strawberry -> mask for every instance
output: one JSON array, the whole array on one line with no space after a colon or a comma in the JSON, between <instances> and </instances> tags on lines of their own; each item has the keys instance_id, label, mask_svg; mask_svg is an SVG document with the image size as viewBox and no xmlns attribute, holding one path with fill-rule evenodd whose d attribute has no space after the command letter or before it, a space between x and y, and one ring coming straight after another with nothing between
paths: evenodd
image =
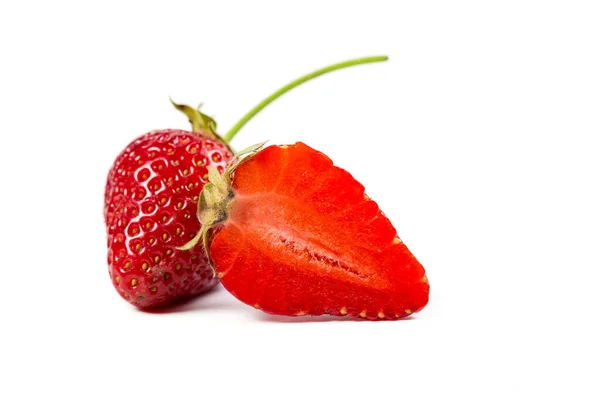
<instances>
[{"instance_id":1,"label":"strawberry","mask_svg":"<svg viewBox=\"0 0 600 400\"><path fill-rule=\"evenodd\" d=\"M108 256L109 272L116 289L125 299L141 308L147 308L168 303L178 298L196 295L205 291L216 283L206 258L201 248L191 249L188 253L175 249L190 240L201 227L195 217L199 192L207 181L207 166L223 171L233 154L209 129L203 127L195 132L170 129L150 132L131 142L117 158L108 176L105 193L105 219L108 235Z\"/></svg>"},{"instance_id":2,"label":"strawberry","mask_svg":"<svg viewBox=\"0 0 600 400\"><path fill-rule=\"evenodd\" d=\"M126 300L138 307L145 309L164 305L178 299L199 294L214 286L217 282L202 247L189 247L183 252L180 247L194 237L201 228L199 221L194 216L198 206L198 196L208 179L208 168L223 172L232 156L228 143L245 123L278 97L302 83L328 72L355 65L386 60L388 57L368 57L335 64L304 76L288 84L261 102L248 113L222 138L217 135L215 121L198 110L187 106L174 104L176 108L185 113L192 124L192 131L168 129L150 132L135 139L118 156L109 172L105 189L104 217L107 229L109 274L118 293Z\"/></svg>"},{"instance_id":3,"label":"strawberry","mask_svg":"<svg viewBox=\"0 0 600 400\"><path fill-rule=\"evenodd\" d=\"M399 238L394 228L375 202L365 195L364 187L346 171L334 165L326 155L300 142L290 146L271 146L259 152L253 148L240 155L222 175L215 169L209 168L209 182L201 194L198 216L202 224L202 230L184 249L202 239L217 275L226 289L243 302L269 313L283 315L347 315L369 319L398 319L419 311L428 303L429 284L422 266Z\"/></svg>"}]
</instances>

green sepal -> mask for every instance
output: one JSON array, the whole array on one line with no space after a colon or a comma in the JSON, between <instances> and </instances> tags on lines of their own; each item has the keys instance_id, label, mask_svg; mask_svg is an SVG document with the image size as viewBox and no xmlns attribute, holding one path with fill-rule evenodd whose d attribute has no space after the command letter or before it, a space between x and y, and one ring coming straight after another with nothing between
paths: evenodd
<instances>
[{"instance_id":1,"label":"green sepal","mask_svg":"<svg viewBox=\"0 0 600 400\"><path fill-rule=\"evenodd\" d=\"M201 104L196 108L183 104L176 104L170 97L169 99L173 106L187 116L192 126L192 131L196 133L201 133L211 139L214 140L225 141L216 133L217 127L217 123L213 118L199 111L203 104Z\"/></svg>"},{"instance_id":2,"label":"green sepal","mask_svg":"<svg viewBox=\"0 0 600 400\"><path fill-rule=\"evenodd\" d=\"M265 145L269 141L265 141L260 143L252 145L234 154L234 155L226 169L224 173L225 180L230 180L232 174L242 160L246 159L253 156L261 150Z\"/></svg>"}]
</instances>

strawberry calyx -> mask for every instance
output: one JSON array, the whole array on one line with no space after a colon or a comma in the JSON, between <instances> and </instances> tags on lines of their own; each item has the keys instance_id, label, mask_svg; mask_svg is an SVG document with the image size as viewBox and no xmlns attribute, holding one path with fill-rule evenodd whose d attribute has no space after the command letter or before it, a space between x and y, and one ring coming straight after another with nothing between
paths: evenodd
<instances>
[{"instance_id":1,"label":"strawberry calyx","mask_svg":"<svg viewBox=\"0 0 600 400\"><path fill-rule=\"evenodd\" d=\"M183 104L176 104L170 97L169 99L173 106L187 116L192 126L192 132L199 133L212 140L218 140L224 143L228 143L223 138L218 135L216 131L217 127L216 121L211 117L201 112L200 110L203 105L202 103L196 108Z\"/></svg>"},{"instance_id":2,"label":"strawberry calyx","mask_svg":"<svg viewBox=\"0 0 600 400\"><path fill-rule=\"evenodd\" d=\"M226 220L228 215L228 207L234 196L231 186L232 180L232 175L241 162L250 158L257 154L264 146L268 142L264 142L250 146L235 154L225 171L221 174L217 169L211 166L208 167L208 182L201 191L198 202L197 217L201 224L201 229L192 240L177 249L185 251L194 248L202 239L202 245L208 257L209 255L209 249L208 242L210 230Z\"/></svg>"}]
</instances>

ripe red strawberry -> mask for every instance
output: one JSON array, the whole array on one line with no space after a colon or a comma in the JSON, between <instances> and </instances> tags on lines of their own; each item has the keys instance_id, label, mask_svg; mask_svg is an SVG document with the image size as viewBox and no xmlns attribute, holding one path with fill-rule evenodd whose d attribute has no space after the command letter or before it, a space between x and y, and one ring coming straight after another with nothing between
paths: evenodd
<instances>
[{"instance_id":1,"label":"ripe red strawberry","mask_svg":"<svg viewBox=\"0 0 600 400\"><path fill-rule=\"evenodd\" d=\"M141 308L147 308L168 303L178 298L196 295L205 291L217 282L201 248L194 248L186 253L175 248L184 244L201 228L195 216L199 192L207 181L207 166L223 171L232 155L231 150L206 129L193 132L178 130L163 130L150 132L133 141L117 158L108 176L105 194L105 219L108 235L108 256L109 272L116 289L126 300Z\"/></svg>"},{"instance_id":2,"label":"ripe red strawberry","mask_svg":"<svg viewBox=\"0 0 600 400\"><path fill-rule=\"evenodd\" d=\"M188 252L178 248L191 240L202 227L195 216L198 204L198 196L208 179L208 167L223 172L233 154L225 143L230 141L246 122L278 97L297 86L313 78L338 69L371 62L385 61L388 57L368 57L349 61L323 68L300 78L283 87L251 110L222 139L215 133L216 123L211 118L187 106L175 106L189 116L194 132L175 130L152 131L136 139L118 156L109 173L106 185L104 214L108 237L108 257L109 271L113 284L121 296L131 303L141 308L150 308L166 304L180 298L200 294L217 282L202 247L190 247Z\"/></svg>"},{"instance_id":3,"label":"ripe red strawberry","mask_svg":"<svg viewBox=\"0 0 600 400\"><path fill-rule=\"evenodd\" d=\"M200 199L199 217L203 225L201 234L217 274L226 289L243 302L270 313L284 315L348 315L370 319L398 319L421 310L428 302L429 284L422 266L398 237L394 228L375 202L365 195L363 186L344 170L335 166L327 156L301 143L288 146L271 146L232 165L223 176L211 169L209 173L211 183L206 185ZM215 234L209 236L211 227Z\"/></svg>"}]
</instances>

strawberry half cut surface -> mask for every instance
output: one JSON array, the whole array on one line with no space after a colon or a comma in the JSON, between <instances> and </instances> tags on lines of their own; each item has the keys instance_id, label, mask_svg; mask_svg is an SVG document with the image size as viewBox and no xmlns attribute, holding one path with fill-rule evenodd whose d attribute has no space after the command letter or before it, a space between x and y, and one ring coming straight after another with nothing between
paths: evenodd
<instances>
[{"instance_id":1,"label":"strawberry half cut surface","mask_svg":"<svg viewBox=\"0 0 600 400\"><path fill-rule=\"evenodd\" d=\"M212 169L209 173L211 181L201 194L198 213L203 229L197 238L202 237L215 271L226 289L243 302L269 313L292 316L329 314L338 316L347 315L369 319L398 319L419 311L428 303L429 284L423 267L398 237L395 229L373 200L365 195L364 187L346 171L335 166L326 155L300 142L290 146L271 146L232 163L223 176Z\"/></svg>"}]
</instances>

